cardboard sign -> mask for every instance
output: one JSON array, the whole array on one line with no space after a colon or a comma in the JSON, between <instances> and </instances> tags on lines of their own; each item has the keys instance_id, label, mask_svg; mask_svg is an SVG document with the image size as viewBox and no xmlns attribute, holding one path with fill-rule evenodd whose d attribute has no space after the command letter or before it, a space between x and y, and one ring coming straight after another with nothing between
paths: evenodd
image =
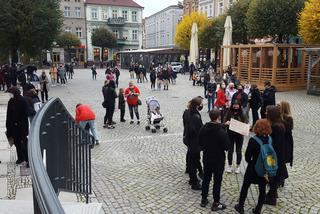
<instances>
[{"instance_id":1,"label":"cardboard sign","mask_svg":"<svg viewBox=\"0 0 320 214\"><path fill-rule=\"evenodd\" d=\"M229 130L233 131L240 134L244 136L249 136L250 126L250 124L243 123L237 120L233 119L231 119L229 127Z\"/></svg>"}]
</instances>

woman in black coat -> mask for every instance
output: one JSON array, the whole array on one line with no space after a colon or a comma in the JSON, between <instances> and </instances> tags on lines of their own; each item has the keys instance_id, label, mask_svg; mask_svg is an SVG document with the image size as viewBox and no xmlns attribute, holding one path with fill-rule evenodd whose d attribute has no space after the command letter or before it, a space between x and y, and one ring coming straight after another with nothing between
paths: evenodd
<instances>
[{"instance_id":1,"label":"woman in black coat","mask_svg":"<svg viewBox=\"0 0 320 214\"><path fill-rule=\"evenodd\" d=\"M255 166L260 153L260 146L254 138L250 138L245 154L245 159L248 164L246 170L240 194L239 203L235 207L236 211L240 213L244 213L244 206L248 191L251 184L258 184L259 189L259 193L258 202L256 206L253 210L254 214L260 214L265 199L266 191L266 185L267 181L265 177L261 177L256 173ZM271 128L270 124L266 119L262 119L257 121L255 126L253 130L256 135L263 143L263 144L267 144L269 139L269 135L271 134Z\"/></svg>"},{"instance_id":2,"label":"woman in black coat","mask_svg":"<svg viewBox=\"0 0 320 214\"><path fill-rule=\"evenodd\" d=\"M278 163L278 168L277 173L275 177L271 179L270 184L270 189L267 195L265 203L271 205L276 206L277 196L277 191L278 185L288 178L288 172L286 166L285 155L286 151L285 150L286 146L285 133L286 131L285 126L281 118L280 107L278 106L268 106L267 109L267 118L271 125L272 131L271 137L272 137L274 149L277 155Z\"/></svg>"},{"instance_id":3,"label":"woman in black coat","mask_svg":"<svg viewBox=\"0 0 320 214\"><path fill-rule=\"evenodd\" d=\"M189 145L188 146L189 159L190 163L189 175L190 179L189 184L190 184L192 189L197 190L201 190L201 186L199 181L197 177L197 169L201 166L200 159L200 153L201 149L199 143L199 137L200 129L201 129L203 125L200 113L198 112L203 109L202 98L198 97L191 99L189 106L189 119L187 127L186 139ZM198 173L203 175L203 172Z\"/></svg>"},{"instance_id":4,"label":"woman in black coat","mask_svg":"<svg viewBox=\"0 0 320 214\"><path fill-rule=\"evenodd\" d=\"M25 98L21 96L20 91L17 87L11 87L8 91L11 98L8 103L7 109L6 124L6 134L8 138L13 138L16 147L18 160L15 163L19 164L23 162L26 161L28 167L28 153L27 148L28 140L27 138L29 129L28 112L28 106L27 102Z\"/></svg>"},{"instance_id":5,"label":"woman in black coat","mask_svg":"<svg viewBox=\"0 0 320 214\"><path fill-rule=\"evenodd\" d=\"M104 125L104 128L112 129L116 128L113 125L113 116L115 109L115 99L117 98L117 94L115 89L116 87L115 83L114 81L110 81L107 86L104 86L103 91L104 101L106 109L106 111L105 124L107 121L107 125L108 126Z\"/></svg>"},{"instance_id":6,"label":"woman in black coat","mask_svg":"<svg viewBox=\"0 0 320 214\"><path fill-rule=\"evenodd\" d=\"M251 99L249 100L249 104L252 111L252 119L253 121L252 126L253 128L256 122L259 118L259 116L258 111L262 104L262 101L261 94L256 84L252 84L251 89Z\"/></svg>"},{"instance_id":7,"label":"woman in black coat","mask_svg":"<svg viewBox=\"0 0 320 214\"><path fill-rule=\"evenodd\" d=\"M290 105L288 102L283 101L280 103L280 107L281 115L282 119L283 119L286 130L285 135L286 140L285 159L286 163L289 163L292 168L293 162L293 155L294 145L292 132L294 125L293 119L292 117Z\"/></svg>"}]
</instances>

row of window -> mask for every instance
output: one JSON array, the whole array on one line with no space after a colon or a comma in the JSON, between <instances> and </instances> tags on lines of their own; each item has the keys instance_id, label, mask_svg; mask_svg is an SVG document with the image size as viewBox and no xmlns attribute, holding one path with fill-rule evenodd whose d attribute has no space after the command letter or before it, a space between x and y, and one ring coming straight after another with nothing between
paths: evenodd
<instances>
[{"instance_id":1,"label":"row of window","mask_svg":"<svg viewBox=\"0 0 320 214\"><path fill-rule=\"evenodd\" d=\"M112 10L112 17L110 18L116 18L114 19L121 17L128 21L128 11L124 10L119 12L118 10ZM96 8L92 8L91 11L91 19L98 19L98 9ZM132 22L137 22L137 11L131 11L131 16ZM109 18L108 15L107 11L102 11L101 13L101 17L104 21L105 20Z\"/></svg>"},{"instance_id":2,"label":"row of window","mask_svg":"<svg viewBox=\"0 0 320 214\"><path fill-rule=\"evenodd\" d=\"M81 0L74 0L75 2L79 2L80 4ZM70 0L63 0L66 2L70 2Z\"/></svg>"},{"instance_id":3,"label":"row of window","mask_svg":"<svg viewBox=\"0 0 320 214\"><path fill-rule=\"evenodd\" d=\"M113 30L113 32L116 38L118 39L122 39L127 40L129 36L129 31L122 31L122 35L121 36L119 30ZM131 36L132 40L138 40L138 30L132 30L132 32Z\"/></svg>"},{"instance_id":4,"label":"row of window","mask_svg":"<svg viewBox=\"0 0 320 214\"><path fill-rule=\"evenodd\" d=\"M211 3L208 8L207 4L206 6L201 6L199 7L199 11L206 14L206 15L210 17L214 16L213 11L213 6ZM219 0L218 5L218 10L219 14L223 14L225 9L224 0ZM231 6L233 4L233 0L229 0L229 5Z\"/></svg>"},{"instance_id":5,"label":"row of window","mask_svg":"<svg viewBox=\"0 0 320 214\"><path fill-rule=\"evenodd\" d=\"M82 38L82 28L80 27L76 27L75 29L75 33L77 37ZM65 27L65 32L70 32L71 34L72 31L71 27Z\"/></svg>"},{"instance_id":6,"label":"row of window","mask_svg":"<svg viewBox=\"0 0 320 214\"><path fill-rule=\"evenodd\" d=\"M71 8L69 6L65 6L64 9L64 16L67 17L71 17ZM79 7L75 7L74 14L75 17L80 18L81 16L81 8Z\"/></svg>"}]
</instances>

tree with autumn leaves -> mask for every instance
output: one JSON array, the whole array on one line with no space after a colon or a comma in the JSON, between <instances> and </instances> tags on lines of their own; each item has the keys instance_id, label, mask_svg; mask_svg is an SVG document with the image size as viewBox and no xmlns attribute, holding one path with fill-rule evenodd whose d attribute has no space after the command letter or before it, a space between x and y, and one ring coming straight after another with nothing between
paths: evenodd
<instances>
[{"instance_id":1,"label":"tree with autumn leaves","mask_svg":"<svg viewBox=\"0 0 320 214\"><path fill-rule=\"evenodd\" d=\"M298 23L299 27L299 34L303 39L305 43L310 44L320 44L320 4L319 0L310 0L306 2L305 3L305 7L300 14Z\"/></svg>"}]
</instances>

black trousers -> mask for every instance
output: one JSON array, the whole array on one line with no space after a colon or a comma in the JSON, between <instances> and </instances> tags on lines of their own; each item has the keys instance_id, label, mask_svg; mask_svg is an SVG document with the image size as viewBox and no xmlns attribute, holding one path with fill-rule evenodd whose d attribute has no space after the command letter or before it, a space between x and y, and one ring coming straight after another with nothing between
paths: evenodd
<instances>
[{"instance_id":1,"label":"black trousers","mask_svg":"<svg viewBox=\"0 0 320 214\"><path fill-rule=\"evenodd\" d=\"M116 79L116 85L118 88L119 82L119 76L117 76Z\"/></svg>"},{"instance_id":2,"label":"black trousers","mask_svg":"<svg viewBox=\"0 0 320 214\"><path fill-rule=\"evenodd\" d=\"M47 88L43 88L43 90L41 92L41 98L42 102L48 101L48 92Z\"/></svg>"},{"instance_id":3,"label":"black trousers","mask_svg":"<svg viewBox=\"0 0 320 214\"><path fill-rule=\"evenodd\" d=\"M73 79L73 72L69 72L69 77L68 75L69 79Z\"/></svg>"},{"instance_id":4,"label":"black trousers","mask_svg":"<svg viewBox=\"0 0 320 214\"><path fill-rule=\"evenodd\" d=\"M190 168L189 173L190 183L191 185L195 185L199 183L199 181L197 177L197 170L200 164L201 167L200 156L200 152L197 153L190 153L190 160L189 158L190 164Z\"/></svg>"},{"instance_id":5,"label":"black trousers","mask_svg":"<svg viewBox=\"0 0 320 214\"><path fill-rule=\"evenodd\" d=\"M155 80L151 80L151 89L155 89L155 85L156 81Z\"/></svg>"},{"instance_id":6,"label":"black trousers","mask_svg":"<svg viewBox=\"0 0 320 214\"><path fill-rule=\"evenodd\" d=\"M224 163L221 164L221 166L218 166L211 163L203 163L204 169L204 176L202 184L202 198L205 199L206 199L208 195L209 187L212 176L213 174L213 182L214 180L213 187L213 198L215 203L221 202L220 201L221 183L222 183L224 168Z\"/></svg>"},{"instance_id":7,"label":"black trousers","mask_svg":"<svg viewBox=\"0 0 320 214\"><path fill-rule=\"evenodd\" d=\"M240 195L239 203L240 207L244 207L244 204L247 196L248 190L250 186L252 183L249 178L245 175L242 186L241 190ZM262 181L258 183L259 192L258 201L258 202L255 209L257 210L255 211L261 211L265 199L266 193L266 183L263 181Z\"/></svg>"},{"instance_id":8,"label":"black trousers","mask_svg":"<svg viewBox=\"0 0 320 214\"><path fill-rule=\"evenodd\" d=\"M267 196L268 198L272 199L276 199L278 186L278 182L276 181L276 177L272 177L274 178L271 178L269 184L270 188L268 193Z\"/></svg>"},{"instance_id":9,"label":"black trousers","mask_svg":"<svg viewBox=\"0 0 320 214\"><path fill-rule=\"evenodd\" d=\"M262 106L260 110L261 118L264 119L266 118L266 106Z\"/></svg>"},{"instance_id":10,"label":"black trousers","mask_svg":"<svg viewBox=\"0 0 320 214\"><path fill-rule=\"evenodd\" d=\"M123 121L124 119L125 113L125 109L120 109L120 120Z\"/></svg>"},{"instance_id":11,"label":"black trousers","mask_svg":"<svg viewBox=\"0 0 320 214\"><path fill-rule=\"evenodd\" d=\"M17 157L19 161L24 161L28 162L28 140L26 136L14 136L14 142L16 147L17 153Z\"/></svg>"},{"instance_id":12,"label":"black trousers","mask_svg":"<svg viewBox=\"0 0 320 214\"><path fill-rule=\"evenodd\" d=\"M258 108L252 108L252 120L253 118L252 128L254 126L257 120L259 120Z\"/></svg>"},{"instance_id":13,"label":"black trousers","mask_svg":"<svg viewBox=\"0 0 320 214\"><path fill-rule=\"evenodd\" d=\"M112 125L114 110L115 110L115 106L113 105L109 105L111 106L107 106L106 110L106 114L104 120L104 124Z\"/></svg>"},{"instance_id":14,"label":"black trousers","mask_svg":"<svg viewBox=\"0 0 320 214\"><path fill-rule=\"evenodd\" d=\"M139 115L138 106L135 106L129 105L129 109L131 121L132 120L134 119L134 112L138 121L140 119Z\"/></svg>"},{"instance_id":15,"label":"black trousers","mask_svg":"<svg viewBox=\"0 0 320 214\"><path fill-rule=\"evenodd\" d=\"M186 159L186 170L189 174L190 170L190 164L191 166L190 158L190 154L187 150ZM199 174L203 174L203 171L202 166L200 160L197 164L197 170Z\"/></svg>"},{"instance_id":16,"label":"black trousers","mask_svg":"<svg viewBox=\"0 0 320 214\"><path fill-rule=\"evenodd\" d=\"M236 133L229 131L228 133L230 141L230 147L228 151L228 164L231 165L232 165L233 160L234 146L236 146L237 164L238 165L240 165L242 158L242 152L243 140L244 140L243 136L237 133Z\"/></svg>"}]
</instances>

